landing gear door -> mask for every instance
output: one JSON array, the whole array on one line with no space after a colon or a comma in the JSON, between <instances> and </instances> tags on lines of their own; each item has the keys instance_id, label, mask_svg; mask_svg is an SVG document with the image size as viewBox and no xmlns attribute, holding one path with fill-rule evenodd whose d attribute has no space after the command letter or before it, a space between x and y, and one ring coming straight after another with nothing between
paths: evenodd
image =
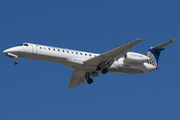
<instances>
[{"instance_id":1,"label":"landing gear door","mask_svg":"<svg viewBox=\"0 0 180 120\"><path fill-rule=\"evenodd\" d=\"M36 45L32 45L32 53L37 53L37 46Z\"/></svg>"}]
</instances>

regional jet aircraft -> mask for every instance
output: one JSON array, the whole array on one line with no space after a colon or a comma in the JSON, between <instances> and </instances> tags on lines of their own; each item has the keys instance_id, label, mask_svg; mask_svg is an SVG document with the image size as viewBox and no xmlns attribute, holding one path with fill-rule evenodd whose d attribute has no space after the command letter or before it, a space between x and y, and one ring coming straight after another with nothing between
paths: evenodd
<instances>
[{"instance_id":1,"label":"regional jet aircraft","mask_svg":"<svg viewBox=\"0 0 180 120\"><path fill-rule=\"evenodd\" d=\"M102 54L97 54L93 53L74 50L59 48L41 45L29 43L24 43L18 46L7 49L2 52L8 57L16 59L15 60L14 64L17 65L18 63L17 58L19 57L32 59L52 62L59 63L60 63L74 69L74 71L71 79L69 83L68 88L73 88L86 82L86 80L88 84L94 83L92 78L98 76L99 73L105 74L108 72L124 73L135 74L144 73L152 71L158 69L158 64L159 56L161 51L164 50L164 47L176 41L177 40L171 40L157 46L153 47L151 47L148 51L146 55L145 55L138 53L133 52L129 52L133 46L142 41L144 39L138 39L122 46L109 51Z\"/></svg>"}]
</instances>

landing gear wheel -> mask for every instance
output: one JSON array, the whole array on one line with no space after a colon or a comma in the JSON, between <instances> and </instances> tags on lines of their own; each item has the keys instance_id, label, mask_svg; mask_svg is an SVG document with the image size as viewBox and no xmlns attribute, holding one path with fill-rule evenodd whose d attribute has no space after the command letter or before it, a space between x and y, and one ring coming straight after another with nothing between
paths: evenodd
<instances>
[{"instance_id":1,"label":"landing gear wheel","mask_svg":"<svg viewBox=\"0 0 180 120\"><path fill-rule=\"evenodd\" d=\"M16 65L20 62L17 61L15 61L14 64Z\"/></svg>"},{"instance_id":2,"label":"landing gear wheel","mask_svg":"<svg viewBox=\"0 0 180 120\"><path fill-rule=\"evenodd\" d=\"M90 78L90 73L86 73L85 77L87 81L88 85L89 84L93 83L93 79Z\"/></svg>"},{"instance_id":3,"label":"landing gear wheel","mask_svg":"<svg viewBox=\"0 0 180 120\"><path fill-rule=\"evenodd\" d=\"M91 78L87 80L88 85L89 84L93 83L93 78L92 80Z\"/></svg>"},{"instance_id":4,"label":"landing gear wheel","mask_svg":"<svg viewBox=\"0 0 180 120\"><path fill-rule=\"evenodd\" d=\"M96 70L101 70L101 67L99 66L97 66Z\"/></svg>"},{"instance_id":5,"label":"landing gear wheel","mask_svg":"<svg viewBox=\"0 0 180 120\"><path fill-rule=\"evenodd\" d=\"M102 71L103 74L106 74L108 71L107 67L106 69L105 67Z\"/></svg>"}]
</instances>

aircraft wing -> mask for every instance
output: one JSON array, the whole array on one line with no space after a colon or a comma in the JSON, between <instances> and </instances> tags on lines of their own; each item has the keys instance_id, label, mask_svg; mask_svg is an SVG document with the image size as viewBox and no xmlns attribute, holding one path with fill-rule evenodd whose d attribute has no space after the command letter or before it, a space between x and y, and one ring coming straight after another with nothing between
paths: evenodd
<instances>
[{"instance_id":1,"label":"aircraft wing","mask_svg":"<svg viewBox=\"0 0 180 120\"><path fill-rule=\"evenodd\" d=\"M69 83L68 88L72 88L76 87L79 83L79 81L83 80L83 79L85 75L85 71L83 71L75 69L71 78L71 81Z\"/></svg>"},{"instance_id":2,"label":"aircraft wing","mask_svg":"<svg viewBox=\"0 0 180 120\"><path fill-rule=\"evenodd\" d=\"M132 49L130 48L132 47L143 40L144 39L138 39L136 40L131 42L120 47L114 49L98 56L87 60L83 62L85 63L83 64L90 66L94 66L94 67L99 65L100 63L104 63L106 64L106 68L108 68L112 65L115 60L117 60L123 56Z\"/></svg>"},{"instance_id":3,"label":"aircraft wing","mask_svg":"<svg viewBox=\"0 0 180 120\"><path fill-rule=\"evenodd\" d=\"M73 88L77 86L79 84L80 85L86 82L87 81L85 77L86 73L87 72L83 70L79 70L75 69L72 76L71 81L70 80L68 88ZM88 75L90 75L90 78L97 77L98 75L98 73L94 72L92 72Z\"/></svg>"}]
</instances>

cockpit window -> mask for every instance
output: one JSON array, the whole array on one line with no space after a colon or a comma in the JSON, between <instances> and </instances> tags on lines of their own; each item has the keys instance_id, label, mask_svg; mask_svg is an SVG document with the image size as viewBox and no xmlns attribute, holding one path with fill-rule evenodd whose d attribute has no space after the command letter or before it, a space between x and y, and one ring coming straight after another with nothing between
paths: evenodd
<instances>
[{"instance_id":1,"label":"cockpit window","mask_svg":"<svg viewBox=\"0 0 180 120\"><path fill-rule=\"evenodd\" d=\"M21 46L23 46L23 44L18 45Z\"/></svg>"},{"instance_id":2,"label":"cockpit window","mask_svg":"<svg viewBox=\"0 0 180 120\"><path fill-rule=\"evenodd\" d=\"M28 46L28 44L21 44L18 46Z\"/></svg>"},{"instance_id":3,"label":"cockpit window","mask_svg":"<svg viewBox=\"0 0 180 120\"><path fill-rule=\"evenodd\" d=\"M28 46L28 44L24 44L24 46Z\"/></svg>"}]
</instances>

